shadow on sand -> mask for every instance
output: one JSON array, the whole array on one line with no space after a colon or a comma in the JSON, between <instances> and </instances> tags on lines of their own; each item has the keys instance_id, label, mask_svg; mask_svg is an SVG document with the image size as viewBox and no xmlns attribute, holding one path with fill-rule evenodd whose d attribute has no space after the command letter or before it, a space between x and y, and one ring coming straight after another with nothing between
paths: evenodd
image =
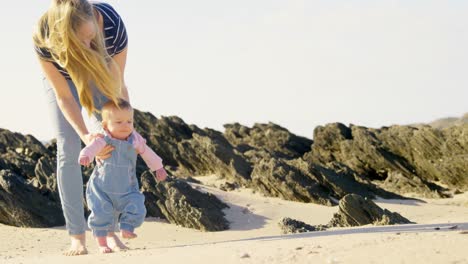
<instances>
[{"instance_id":1,"label":"shadow on sand","mask_svg":"<svg viewBox=\"0 0 468 264\"><path fill-rule=\"evenodd\" d=\"M267 218L263 216L258 215L253 212L247 207L242 207L231 203L227 203L230 208L224 211L226 219L230 222L230 226L229 230L234 231L242 231L258 229L262 228L266 223Z\"/></svg>"}]
</instances>

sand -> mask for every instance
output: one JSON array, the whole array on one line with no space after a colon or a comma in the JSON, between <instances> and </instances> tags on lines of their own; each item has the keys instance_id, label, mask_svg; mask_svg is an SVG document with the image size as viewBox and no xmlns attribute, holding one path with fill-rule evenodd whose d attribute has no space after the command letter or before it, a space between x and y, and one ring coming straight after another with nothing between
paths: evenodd
<instances>
[{"instance_id":1,"label":"sand","mask_svg":"<svg viewBox=\"0 0 468 264\"><path fill-rule=\"evenodd\" d=\"M230 263L468 263L468 193L461 194L449 199L425 199L418 201L378 199L374 201L381 207L398 213L419 224L413 225L387 226L369 226L349 228L335 228L327 231L285 235L281 234L278 222L285 216L314 225L327 223L339 208L285 201L277 198L268 198L247 189L224 192L215 187L221 182L214 176L199 178L204 184L191 184L202 191L213 193L231 207L225 210L227 219L231 222L231 230L208 233L173 225L162 219L147 218L142 227L136 230L139 237L126 243L132 250L107 254L99 254L91 233L87 232L89 255L69 257L61 255L68 246L68 237L64 227L50 228L22 228L0 225L0 263L65 263L69 264L78 263Z\"/></svg>"}]
</instances>

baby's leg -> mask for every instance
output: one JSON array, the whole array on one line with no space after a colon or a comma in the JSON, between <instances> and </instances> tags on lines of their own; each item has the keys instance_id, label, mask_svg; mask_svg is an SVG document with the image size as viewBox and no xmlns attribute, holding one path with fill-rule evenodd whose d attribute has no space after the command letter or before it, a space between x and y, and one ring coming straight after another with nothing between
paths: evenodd
<instances>
[{"instance_id":1,"label":"baby's leg","mask_svg":"<svg viewBox=\"0 0 468 264\"><path fill-rule=\"evenodd\" d=\"M86 191L86 196L89 209L90 207L91 213L88 218L88 223L89 227L93 230L93 234L95 237L101 253L111 253L112 251L110 247L108 246L106 237L108 232L115 225L113 224L114 218L114 210L113 205L111 201L107 195L101 190L99 185L94 183L92 177Z\"/></svg>"},{"instance_id":2,"label":"baby's leg","mask_svg":"<svg viewBox=\"0 0 468 264\"><path fill-rule=\"evenodd\" d=\"M134 232L135 228L140 226L144 221L146 214L146 209L144 205L144 195L137 190L131 194L127 196L121 201L123 209L120 219L120 226L121 234L122 238L127 239L132 239L138 237Z\"/></svg>"},{"instance_id":3,"label":"baby's leg","mask_svg":"<svg viewBox=\"0 0 468 264\"><path fill-rule=\"evenodd\" d=\"M98 244L99 248L99 251L102 253L110 253L112 252L111 247L110 249L107 243L107 240L106 236L96 236L96 240Z\"/></svg>"},{"instance_id":4,"label":"baby's leg","mask_svg":"<svg viewBox=\"0 0 468 264\"><path fill-rule=\"evenodd\" d=\"M121 232L121 234L122 238L127 239L132 239L137 237L137 234L136 234L132 231L122 229Z\"/></svg>"},{"instance_id":5,"label":"baby's leg","mask_svg":"<svg viewBox=\"0 0 468 264\"><path fill-rule=\"evenodd\" d=\"M115 252L128 250L129 248L124 244L122 242L119 238L115 233L116 232L108 232L107 237L107 242L109 247Z\"/></svg>"}]
</instances>

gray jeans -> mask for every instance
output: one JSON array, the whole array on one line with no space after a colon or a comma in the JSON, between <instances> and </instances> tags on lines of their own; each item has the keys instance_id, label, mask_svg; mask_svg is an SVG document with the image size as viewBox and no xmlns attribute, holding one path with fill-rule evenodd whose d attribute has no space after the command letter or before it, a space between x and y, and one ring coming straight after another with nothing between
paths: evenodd
<instances>
[{"instance_id":1,"label":"gray jeans","mask_svg":"<svg viewBox=\"0 0 468 264\"><path fill-rule=\"evenodd\" d=\"M56 98L55 91L44 77L43 82L52 116L53 126L57 141L57 172L56 170L58 188L67 229L70 235L74 235L83 234L86 230L86 222L84 216L84 204L83 181L80 164L78 162L79 153L81 149L81 141L79 136L64 116L57 103ZM88 131L95 131L100 130L100 122L101 118L99 114L93 114L90 120L88 127ZM104 103L108 101L98 90L93 88L94 102L97 109L100 109ZM71 80L67 80L69 87L77 102L81 107L76 87Z\"/></svg>"}]
</instances>

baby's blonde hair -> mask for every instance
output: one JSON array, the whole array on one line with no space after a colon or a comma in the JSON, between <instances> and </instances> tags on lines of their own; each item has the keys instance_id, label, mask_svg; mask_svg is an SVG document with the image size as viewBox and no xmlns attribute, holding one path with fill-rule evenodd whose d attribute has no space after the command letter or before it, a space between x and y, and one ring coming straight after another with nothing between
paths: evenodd
<instances>
[{"instance_id":1,"label":"baby's blonde hair","mask_svg":"<svg viewBox=\"0 0 468 264\"><path fill-rule=\"evenodd\" d=\"M109 119L109 115L112 110L121 109L130 110L128 111L133 111L133 109L130 103L127 101L123 99L119 98L116 104L114 101L109 101L103 105L101 111L101 115L103 120L107 120Z\"/></svg>"},{"instance_id":2,"label":"baby's blonde hair","mask_svg":"<svg viewBox=\"0 0 468 264\"><path fill-rule=\"evenodd\" d=\"M81 105L87 109L89 114L99 110L95 108L91 83L92 81L98 90L111 101L116 103L121 94L121 81L119 68L109 55L106 49L103 34L94 15L94 10L92 5L86 0L53 0L52 4L46 13L39 19L37 32L33 35L34 44L39 48L44 48L51 52L52 59L47 60L55 62L63 68L66 69L77 88ZM98 30L96 36L91 42L91 48L86 47L77 36L77 30L85 21L92 21ZM111 66L114 69L118 76L112 74Z\"/></svg>"}]
</instances>

